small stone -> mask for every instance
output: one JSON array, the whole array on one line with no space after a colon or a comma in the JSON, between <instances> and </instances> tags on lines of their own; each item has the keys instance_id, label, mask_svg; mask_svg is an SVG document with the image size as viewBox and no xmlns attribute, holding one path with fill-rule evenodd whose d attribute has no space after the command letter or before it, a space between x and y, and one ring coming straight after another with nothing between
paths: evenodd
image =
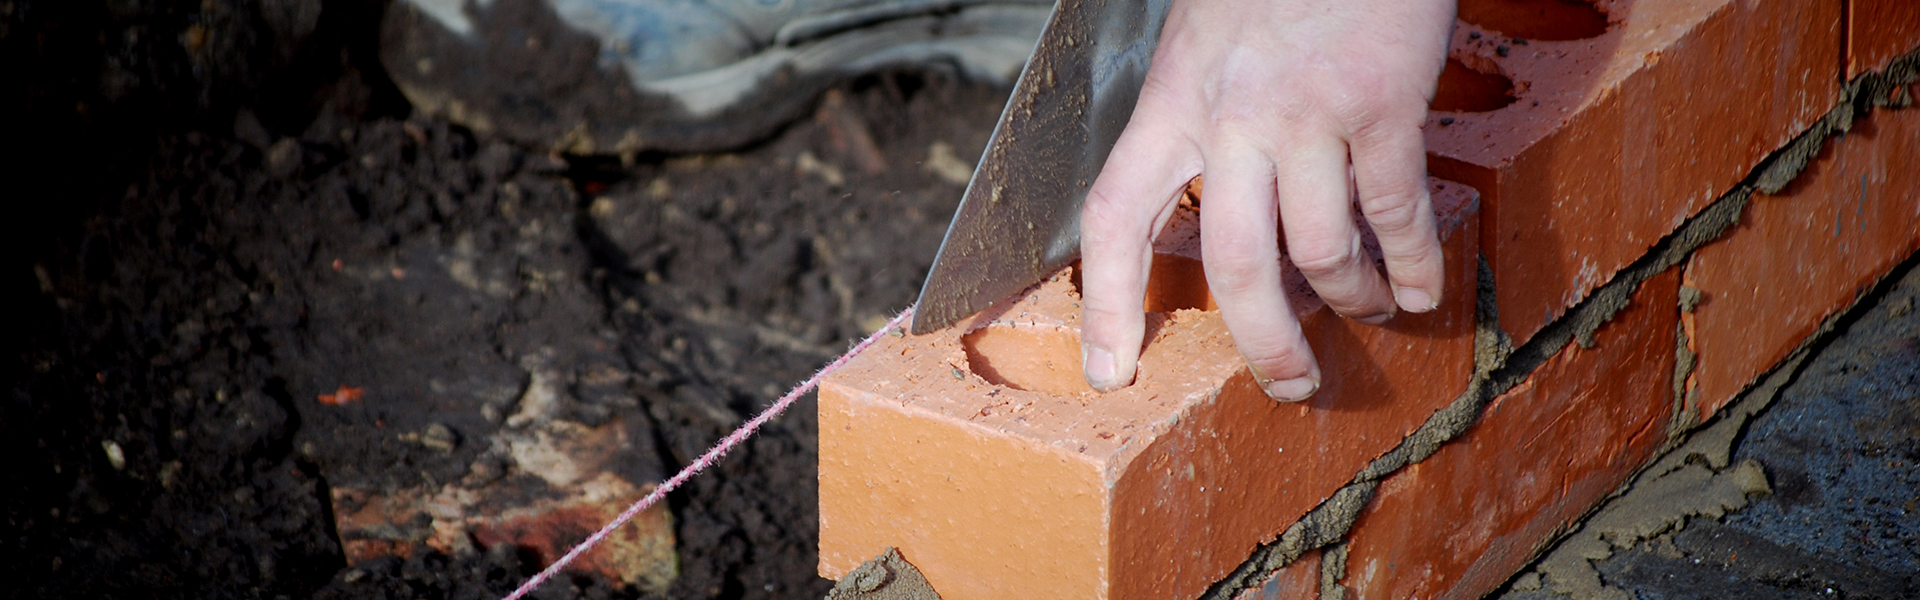
<instances>
[{"instance_id":1,"label":"small stone","mask_svg":"<svg viewBox=\"0 0 1920 600\"><path fill-rule=\"evenodd\" d=\"M1531 572L1531 571L1516 578L1511 588L1516 591L1533 591L1541 589L1542 585L1541 577L1538 572Z\"/></svg>"},{"instance_id":2,"label":"small stone","mask_svg":"<svg viewBox=\"0 0 1920 600\"><path fill-rule=\"evenodd\" d=\"M158 475L159 482L163 489L171 490L175 484L184 464L177 460L164 463Z\"/></svg>"},{"instance_id":3,"label":"small stone","mask_svg":"<svg viewBox=\"0 0 1920 600\"><path fill-rule=\"evenodd\" d=\"M101 444L107 459L112 468L117 471L125 470L125 458L123 450L114 440L103 440Z\"/></svg>"},{"instance_id":4,"label":"small stone","mask_svg":"<svg viewBox=\"0 0 1920 600\"><path fill-rule=\"evenodd\" d=\"M1732 473L1735 486L1745 494L1771 494L1772 490L1763 467L1755 460L1747 459L1735 467Z\"/></svg>"},{"instance_id":5,"label":"small stone","mask_svg":"<svg viewBox=\"0 0 1920 600\"><path fill-rule=\"evenodd\" d=\"M433 423L428 426L420 436L419 444L427 448L444 453L450 452L457 446L459 441L457 433L450 428L440 423Z\"/></svg>"},{"instance_id":6,"label":"small stone","mask_svg":"<svg viewBox=\"0 0 1920 600\"><path fill-rule=\"evenodd\" d=\"M278 140L267 151L267 161L268 173L276 179L285 179L294 174L299 168L303 160L303 149L298 140L289 137Z\"/></svg>"},{"instance_id":7,"label":"small stone","mask_svg":"<svg viewBox=\"0 0 1920 600\"><path fill-rule=\"evenodd\" d=\"M944 141L936 141L929 147L927 160L923 164L923 169L949 184L956 185L964 185L971 179L974 168L958 156L952 145Z\"/></svg>"}]
</instances>

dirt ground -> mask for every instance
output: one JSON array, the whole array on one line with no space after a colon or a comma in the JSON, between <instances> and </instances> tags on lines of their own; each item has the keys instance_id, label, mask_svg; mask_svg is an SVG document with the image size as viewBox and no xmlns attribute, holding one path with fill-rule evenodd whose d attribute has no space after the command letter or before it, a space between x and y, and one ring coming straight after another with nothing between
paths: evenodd
<instances>
[{"instance_id":1,"label":"dirt ground","mask_svg":"<svg viewBox=\"0 0 1920 600\"><path fill-rule=\"evenodd\" d=\"M333 489L387 490L503 477L503 456L490 444L517 398L540 380L562 388L554 418L591 426L616 424L633 443L616 461L621 476L649 482L672 472L913 298L964 183L950 157L977 157L1007 93L928 73L885 73L840 85L813 115L733 154L591 158L551 156L413 115L372 56L381 0L210 2L179 0L110 0L94 3L0 0L0 134L22 151L0 161L7 217L0 220L0 297L15 311L2 325L0 465L0 594L17 597L490 598L508 591L537 566L508 547L387 558L348 569L333 521ZM1843 359L1806 380L1850 382L1902 400L1896 415L1834 417L1880 433L1826 448L1794 416L1832 401L1787 401L1743 450L1774 469L1777 503L1691 531L1672 551L1624 554L1602 570L1648 597L1690 597L1670 582L1735 573L1793 598L1841 579L1690 569L1727 532L1775 540L1783 570L1817 557L1823 573L1848 573L1867 563L1912 587L1914 435L1913 334L1859 356L1899 355L1869 379ZM815 576L815 439L812 404L804 402L719 466L669 497L680 567L667 597L820 598L832 584ZM635 596L601 579L580 576L542 588L540 598ZM1859 455L1894 466L1877 480L1836 480ZM1809 507L1835 507L1844 525L1802 535L1781 522L1821 523L1828 515ZM1877 498L1871 516L1846 512L1842 488ZM334 406L320 399L353 388L359 399ZM1867 598L1879 587L1836 586ZM1851 546L1859 532L1885 535Z\"/></svg>"},{"instance_id":2,"label":"dirt ground","mask_svg":"<svg viewBox=\"0 0 1920 600\"><path fill-rule=\"evenodd\" d=\"M4 294L23 316L10 323L0 443L5 453L5 588L26 597L494 597L538 567L504 547L453 556L429 553L347 568L332 523L330 489L388 489L501 476L501 456L485 443L532 378L561 382L559 418L592 426L619 422L634 443L617 468L632 481L659 481L913 298L962 188L952 171L926 168L929 156L978 156L1006 93L931 74L889 73L843 84L817 114L735 154L614 159L547 156L409 115L364 43L378 3L327 2L323 15L302 26L296 3L119 2L102 7L0 2L6 63L36 65L26 78L5 83L19 139L41 140L42 152L7 165L12 197ZM815 438L810 401L798 407L716 468L670 497L681 568L670 597L821 597L832 584L815 576ZM546 587L542 597L631 595L596 579ZM335 407L319 398L355 387L360 399ZM421 444L431 430L449 444Z\"/></svg>"}]
</instances>

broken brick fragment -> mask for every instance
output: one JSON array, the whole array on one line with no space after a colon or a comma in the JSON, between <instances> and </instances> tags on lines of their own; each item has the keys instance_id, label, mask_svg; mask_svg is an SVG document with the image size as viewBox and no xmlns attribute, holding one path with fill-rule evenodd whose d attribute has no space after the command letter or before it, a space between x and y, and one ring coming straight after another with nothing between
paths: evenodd
<instances>
[{"instance_id":1,"label":"broken brick fragment","mask_svg":"<svg viewBox=\"0 0 1920 600\"><path fill-rule=\"evenodd\" d=\"M1078 299L1069 276L1059 276L948 329L924 335L884 338L826 379L820 391L820 572L836 579L888 546L897 547L947 600L1018 597L1117 598L1193 597L1323 500L1464 391L1472 371L1477 209L1471 189L1437 180L1432 188L1446 254L1447 292L1441 308L1427 314L1402 314L1382 327L1365 326L1332 314L1321 303L1297 302L1302 324L1322 361L1323 387L1312 400L1291 404L1273 402L1253 384L1216 311L1186 309L1152 315L1136 382L1123 390L1100 395L1086 389L1079 370ZM1186 217L1162 234L1158 251L1195 259L1193 230L1177 231Z\"/></svg>"},{"instance_id":2,"label":"broken brick fragment","mask_svg":"<svg viewBox=\"0 0 1920 600\"><path fill-rule=\"evenodd\" d=\"M545 567L656 488L655 482L636 485L609 470L608 457L617 456L626 443L618 420L594 428L555 419L504 433L499 441L519 468L502 476L470 475L467 480L437 486L424 485L396 490L361 489L342 486L331 489L332 505L343 551L350 564L385 556L405 557L426 550L452 554L506 543ZM671 515L663 503L645 510L569 566L571 570L598 574L610 580L653 592L664 591L678 572Z\"/></svg>"},{"instance_id":3,"label":"broken brick fragment","mask_svg":"<svg viewBox=\"0 0 1920 600\"><path fill-rule=\"evenodd\" d=\"M340 406L361 400L364 395L364 388L341 385L336 392L329 394L318 394L316 399L320 404L331 406Z\"/></svg>"}]
</instances>

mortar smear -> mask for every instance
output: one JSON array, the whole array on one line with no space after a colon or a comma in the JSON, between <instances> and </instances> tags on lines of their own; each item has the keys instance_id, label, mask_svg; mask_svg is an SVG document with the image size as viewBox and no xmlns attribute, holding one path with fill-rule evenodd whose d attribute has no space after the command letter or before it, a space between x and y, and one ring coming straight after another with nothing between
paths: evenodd
<instances>
[{"instance_id":1,"label":"mortar smear","mask_svg":"<svg viewBox=\"0 0 1920 600\"><path fill-rule=\"evenodd\" d=\"M856 568L841 579L827 595L825 600L939 600L940 597L918 569L904 559L895 547L888 547L883 553Z\"/></svg>"}]
</instances>

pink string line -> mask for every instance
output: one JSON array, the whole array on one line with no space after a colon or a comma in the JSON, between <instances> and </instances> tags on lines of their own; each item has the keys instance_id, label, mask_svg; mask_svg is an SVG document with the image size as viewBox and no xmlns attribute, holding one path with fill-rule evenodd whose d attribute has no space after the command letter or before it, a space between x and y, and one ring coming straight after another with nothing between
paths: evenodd
<instances>
[{"instance_id":1,"label":"pink string line","mask_svg":"<svg viewBox=\"0 0 1920 600\"><path fill-rule=\"evenodd\" d=\"M841 367L881 337L904 323L915 311L911 306L882 327L855 345L851 349L828 364L755 417L721 440L716 445L643 498L633 504L611 521L543 570L527 580L502 600L518 600L537 588L578 557L606 539L611 533L663 498L669 493L716 462L728 452L756 433L760 427L783 412L807 392L816 388L822 378Z\"/></svg>"}]
</instances>

